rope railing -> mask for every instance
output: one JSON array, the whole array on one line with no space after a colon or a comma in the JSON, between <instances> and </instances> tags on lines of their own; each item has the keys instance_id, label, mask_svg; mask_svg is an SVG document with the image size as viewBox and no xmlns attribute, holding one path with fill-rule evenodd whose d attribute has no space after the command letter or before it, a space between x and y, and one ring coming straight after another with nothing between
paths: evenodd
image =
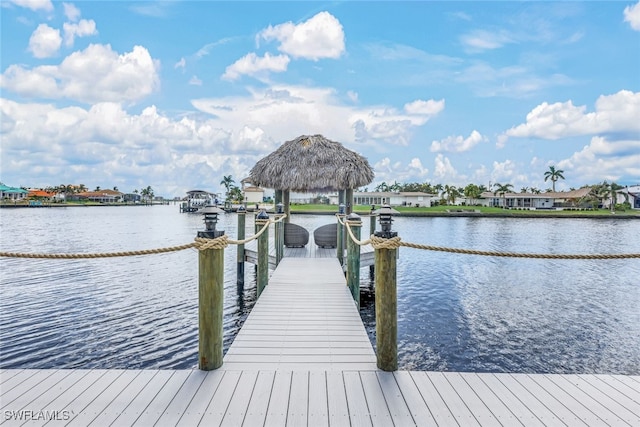
<instances>
[{"instance_id":1,"label":"rope railing","mask_svg":"<svg viewBox=\"0 0 640 427\"><path fill-rule=\"evenodd\" d=\"M238 245L247 243L257 239L266 231L270 225L284 220L286 214L275 220L269 219L259 231L251 237L241 240L234 240L225 235L212 239L196 237L194 242L186 244L156 249L126 251L103 253L71 254L24 253L0 251L0 257L11 258L50 259L87 259L138 256L175 252L193 248L198 250L217 249L223 249L230 245Z\"/></svg>"},{"instance_id":2,"label":"rope railing","mask_svg":"<svg viewBox=\"0 0 640 427\"><path fill-rule=\"evenodd\" d=\"M462 249L412 243L402 241L400 237L395 237L387 239L372 235L366 240L358 240L354 235L351 229L349 221L342 221L338 216L338 221L342 224L346 226L350 238L358 245L363 246L370 244L375 249L396 249L402 246L417 249L461 254L500 257L543 259L578 259L582 260L597 259L619 259L640 258L640 253L622 254L555 254L521 253Z\"/></svg>"}]
</instances>

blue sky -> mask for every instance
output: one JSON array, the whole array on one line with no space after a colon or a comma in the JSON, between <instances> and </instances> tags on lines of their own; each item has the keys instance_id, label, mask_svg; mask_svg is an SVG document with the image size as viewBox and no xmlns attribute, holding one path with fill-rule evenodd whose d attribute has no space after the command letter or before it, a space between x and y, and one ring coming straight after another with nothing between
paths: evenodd
<instances>
[{"instance_id":1,"label":"blue sky","mask_svg":"<svg viewBox=\"0 0 640 427\"><path fill-rule=\"evenodd\" d=\"M221 193L221 177L231 174L238 183L258 160L297 135L318 133L366 156L376 173L370 191L381 182L428 182L454 185L508 183L516 187L550 188L543 176L551 164L564 171L565 180L556 183L559 190L610 180L625 185L640 184L640 1L573 2L427 2L267 2L151 1L135 2L1 0L1 140L0 180L7 185L37 187L74 184L131 191L150 185L158 196L179 196L195 188Z\"/></svg>"}]
</instances>

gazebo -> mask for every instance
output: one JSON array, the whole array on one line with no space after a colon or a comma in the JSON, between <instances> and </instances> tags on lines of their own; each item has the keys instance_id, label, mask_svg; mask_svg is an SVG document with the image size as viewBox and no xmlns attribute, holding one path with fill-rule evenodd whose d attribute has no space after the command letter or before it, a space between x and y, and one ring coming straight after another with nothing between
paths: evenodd
<instances>
[{"instance_id":1,"label":"gazebo","mask_svg":"<svg viewBox=\"0 0 640 427\"><path fill-rule=\"evenodd\" d=\"M353 201L353 190L361 186L371 183L374 177L373 171L366 158L346 148L342 144L328 139L321 135L302 135L290 141L285 142L275 151L257 162L250 172L250 178L254 185L274 189L276 193L276 203L282 202L287 216L286 222L289 218L289 200L291 191L303 192L318 191L338 191L341 196L339 200L346 205L346 214L351 213Z\"/></svg>"}]
</instances>

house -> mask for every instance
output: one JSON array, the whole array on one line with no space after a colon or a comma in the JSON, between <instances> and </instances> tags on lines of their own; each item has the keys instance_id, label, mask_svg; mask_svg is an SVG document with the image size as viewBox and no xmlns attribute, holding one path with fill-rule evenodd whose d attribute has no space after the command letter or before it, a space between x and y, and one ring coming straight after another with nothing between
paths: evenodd
<instances>
[{"instance_id":1,"label":"house","mask_svg":"<svg viewBox=\"0 0 640 427\"><path fill-rule=\"evenodd\" d=\"M245 203L249 204L258 203L262 203L264 199L264 189L254 186L247 186L242 189L244 195L244 199Z\"/></svg>"},{"instance_id":2,"label":"house","mask_svg":"<svg viewBox=\"0 0 640 427\"><path fill-rule=\"evenodd\" d=\"M106 189L104 190L90 191L78 193L69 196L69 199L76 200L87 200L100 203L118 203L123 201L124 194L120 192L115 190Z\"/></svg>"},{"instance_id":3,"label":"house","mask_svg":"<svg viewBox=\"0 0 640 427\"><path fill-rule=\"evenodd\" d=\"M579 189L566 192L523 193L505 193L504 195L488 191L483 193L479 201L483 206L505 207L512 209L528 209L532 210L539 209L561 209L566 208L579 207L580 203L591 191L591 187L584 187Z\"/></svg>"},{"instance_id":4,"label":"house","mask_svg":"<svg viewBox=\"0 0 640 427\"><path fill-rule=\"evenodd\" d=\"M640 209L640 185L634 185L632 186L627 186L623 189L617 191L616 203L621 204L627 202L630 204L632 209Z\"/></svg>"},{"instance_id":5,"label":"house","mask_svg":"<svg viewBox=\"0 0 640 427\"><path fill-rule=\"evenodd\" d=\"M29 192L21 188L11 187L7 186L0 182L0 200L5 201L14 201L12 202L23 200L27 198Z\"/></svg>"},{"instance_id":6,"label":"house","mask_svg":"<svg viewBox=\"0 0 640 427\"><path fill-rule=\"evenodd\" d=\"M354 205L365 205L370 206L374 205L379 206L385 204L392 206L431 206L432 201L438 201L438 196L433 194L418 192L354 192ZM338 194L333 194L329 196L330 204L338 205Z\"/></svg>"},{"instance_id":7,"label":"house","mask_svg":"<svg viewBox=\"0 0 640 427\"><path fill-rule=\"evenodd\" d=\"M28 198L44 199L51 200L54 198L55 194L43 190L37 189L29 189L28 192Z\"/></svg>"}]
</instances>

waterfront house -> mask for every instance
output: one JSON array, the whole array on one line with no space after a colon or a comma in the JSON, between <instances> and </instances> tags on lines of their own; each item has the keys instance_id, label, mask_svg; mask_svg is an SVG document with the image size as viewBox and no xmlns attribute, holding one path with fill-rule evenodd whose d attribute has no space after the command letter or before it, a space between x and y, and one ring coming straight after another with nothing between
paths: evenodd
<instances>
[{"instance_id":1,"label":"waterfront house","mask_svg":"<svg viewBox=\"0 0 640 427\"><path fill-rule=\"evenodd\" d=\"M617 191L616 203L621 204L627 202L630 204L632 209L640 209L640 185L634 185L632 186L627 186L623 189Z\"/></svg>"},{"instance_id":2,"label":"waterfront house","mask_svg":"<svg viewBox=\"0 0 640 427\"><path fill-rule=\"evenodd\" d=\"M584 187L579 189L565 192L524 193L506 193L503 195L499 193L494 193L489 191L482 193L481 197L478 201L482 206L505 207L511 209L527 209L531 210L542 209L553 209L560 210L566 208L575 208L580 207L580 205L590 193L591 187Z\"/></svg>"},{"instance_id":3,"label":"waterfront house","mask_svg":"<svg viewBox=\"0 0 640 427\"><path fill-rule=\"evenodd\" d=\"M354 205L364 205L369 206L374 205L379 206L383 204L388 204L391 206L402 206L429 207L433 203L437 203L439 199L438 195L420 192L354 192ZM338 205L338 193L329 195L330 204Z\"/></svg>"},{"instance_id":4,"label":"waterfront house","mask_svg":"<svg viewBox=\"0 0 640 427\"><path fill-rule=\"evenodd\" d=\"M0 182L0 200L5 201L12 201L14 202L23 200L27 198L29 192L21 188L11 187L7 186Z\"/></svg>"},{"instance_id":5,"label":"waterfront house","mask_svg":"<svg viewBox=\"0 0 640 427\"><path fill-rule=\"evenodd\" d=\"M43 199L49 201L50 201L54 198L55 194L43 190L37 189L29 189L28 192L28 198L32 199Z\"/></svg>"},{"instance_id":6,"label":"waterfront house","mask_svg":"<svg viewBox=\"0 0 640 427\"><path fill-rule=\"evenodd\" d=\"M90 191L77 193L69 196L68 197L69 200L83 201L82 200L95 202L102 203L118 203L123 201L124 194L120 192L115 190L106 189L104 190Z\"/></svg>"}]
</instances>

